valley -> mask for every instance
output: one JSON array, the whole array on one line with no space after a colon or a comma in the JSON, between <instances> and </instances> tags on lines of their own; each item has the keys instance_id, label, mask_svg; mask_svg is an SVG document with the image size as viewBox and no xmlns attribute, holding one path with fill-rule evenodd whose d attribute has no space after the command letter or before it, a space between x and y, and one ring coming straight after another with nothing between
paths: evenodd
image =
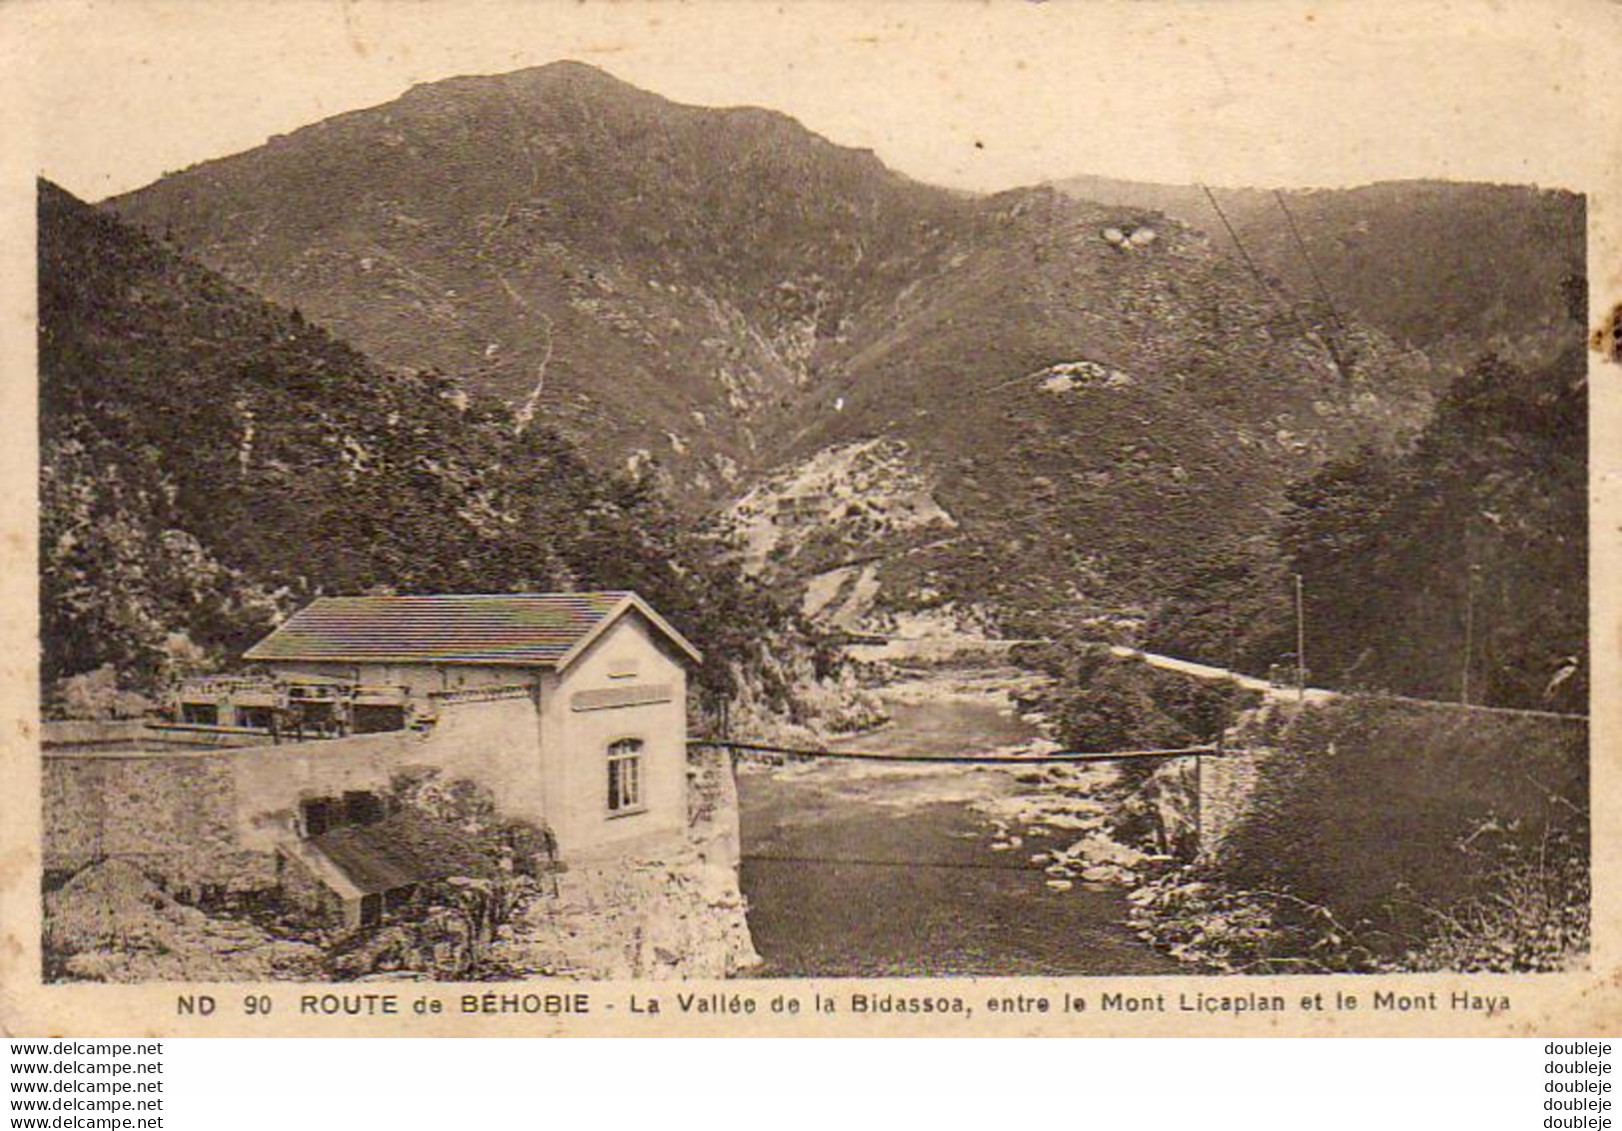
<instances>
[{"instance_id":1,"label":"valley","mask_svg":"<svg viewBox=\"0 0 1622 1131\"><path fill-rule=\"evenodd\" d=\"M1156 197L1039 186L977 196L925 186L887 169L872 152L839 148L770 110L681 106L581 64L561 63L505 75L463 77L416 87L396 101L316 123L246 153L205 162L107 202L106 207L244 285L351 341L386 365L441 372L470 392L503 399L525 426L556 428L599 466L655 487L691 520L715 521L743 536L742 564L789 604L842 629L878 629L919 614L992 619L1015 635L1048 620L1137 632L1157 604L1195 573L1268 537L1290 483L1359 448L1400 449L1419 429L1449 374L1397 323L1301 300L1301 289L1255 275L1206 216ZM1547 219L1551 264L1574 245L1564 197L1499 194L1496 207ZM816 480L853 470L866 461L860 506L824 507ZM1359 280L1381 268L1357 259Z\"/></svg>"},{"instance_id":2,"label":"valley","mask_svg":"<svg viewBox=\"0 0 1622 1131\"><path fill-rule=\"evenodd\" d=\"M318 597L635 591L694 644L689 696L648 688L685 711L687 732L841 752L1010 758L975 767L745 759L705 803L718 854L678 883L651 849L626 881L612 863L574 869L503 955L512 972L738 974L760 953L762 976L1164 973L1179 969L1557 968L1585 952L1588 646L1583 197L1533 187L1407 182L1334 189L1213 189L1079 178L976 194L922 185L769 109L684 106L575 62L443 80L190 167L97 205L39 183L42 701L52 718L139 718L181 679L235 670L246 646ZM86 901L148 898L138 869L87 880ZM622 747L607 786L614 820L641 788ZM1019 764L1020 753L1150 754L1134 763ZM1414 920L1462 908L1486 925L1451 936ZM1545 795L1504 770L1508 758L1547 759ZM1530 891L1510 927L1470 901ZM573 711L635 705L627 687L603 686ZM1533 838L1555 847L1550 872L1527 872ZM1536 939L1505 959L1501 932ZM1305 667L1305 695L1277 690Z\"/></svg>"}]
</instances>

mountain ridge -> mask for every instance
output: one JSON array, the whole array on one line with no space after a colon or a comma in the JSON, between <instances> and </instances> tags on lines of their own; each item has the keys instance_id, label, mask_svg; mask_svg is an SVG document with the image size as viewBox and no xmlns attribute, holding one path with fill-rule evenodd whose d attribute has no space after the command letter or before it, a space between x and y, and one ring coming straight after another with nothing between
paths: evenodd
<instances>
[{"instance_id":1,"label":"mountain ridge","mask_svg":"<svg viewBox=\"0 0 1622 1131\"><path fill-rule=\"evenodd\" d=\"M1459 374L1489 349L1535 366L1551 364L1569 347L1568 294L1585 276L1585 200L1561 188L1420 178L1376 182L1343 188L1210 187L1142 182L1095 176L1075 176L1052 182L1059 191L1080 198L1107 202L1134 201L1209 231L1217 247L1253 258L1296 303L1330 307L1376 326L1396 340L1426 349L1437 362Z\"/></svg>"},{"instance_id":2,"label":"mountain ridge","mask_svg":"<svg viewBox=\"0 0 1622 1131\"><path fill-rule=\"evenodd\" d=\"M439 365L518 401L549 377L557 391L551 408L583 434L602 421L631 422L631 436L652 456L665 438L637 402L651 397L666 418L696 411L739 410L795 381L806 320L820 315L818 285L853 241L838 215L810 216L810 225L830 246L796 279L731 278L712 261L732 257L745 264L808 207L814 184L785 210L732 201L731 187L752 172L774 183L814 167L856 211L907 196L935 196L885 168L872 154L838 148L775 111L684 108L581 65L553 65L505 76L460 78L414 88L396 102L331 118L244 153L205 163L164 181L175 197L149 209L144 190L113 199L112 208L156 230L166 230L235 280L313 314L388 363ZM574 357L547 355L548 325L594 363L615 366L622 395L572 371ZM394 161L402 182L379 194L349 165L359 151L374 165ZM213 230L233 227L249 197L258 213L277 216L237 245ZM734 160L721 178L707 167L707 131L730 133ZM430 225L434 231L399 262L390 233L367 229ZM320 276L354 267L335 261L346 256L375 278L342 280L343 298L326 302ZM724 434L716 446L731 461L748 458L749 438ZM705 213L725 213L758 230L719 231L702 223ZM347 308L390 304L402 309L403 326ZM645 150L647 161L615 163L621 148ZM457 134L478 129L485 139L464 148ZM417 332L419 317L435 323L435 341ZM673 279L643 270L649 264L671 264ZM478 312L459 319L453 305ZM410 190L412 203L391 200Z\"/></svg>"},{"instance_id":3,"label":"mountain ridge","mask_svg":"<svg viewBox=\"0 0 1622 1131\"><path fill-rule=\"evenodd\" d=\"M567 434L599 463L652 481L696 517L730 509L764 482L796 482L796 467L823 454L888 436L960 530L945 550L900 543L874 615L916 612L921 592L952 602L979 598L1026 616L1154 602L1215 542L1243 546L1267 535L1289 484L1360 445L1399 446L1418 429L1446 375L1424 354L1350 307L1313 300L1284 273L1256 272L1206 229L1139 201L1090 201L1049 185L975 196L921 184L889 169L872 152L837 146L774 110L680 106L582 64L555 64L502 76L465 76L415 87L393 102L341 115L243 153L204 164L108 202L117 213L171 238L231 278L305 313L389 363L439 371ZM792 591L867 527L820 531L821 549L787 549L764 569ZM1479 287L1449 308L1469 314Z\"/></svg>"}]
</instances>

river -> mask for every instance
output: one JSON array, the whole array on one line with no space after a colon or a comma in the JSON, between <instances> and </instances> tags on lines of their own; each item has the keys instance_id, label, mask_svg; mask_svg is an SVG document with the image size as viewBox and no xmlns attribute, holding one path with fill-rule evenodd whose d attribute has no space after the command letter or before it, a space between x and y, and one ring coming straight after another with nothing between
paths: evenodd
<instances>
[{"instance_id":1,"label":"river","mask_svg":"<svg viewBox=\"0 0 1622 1131\"><path fill-rule=\"evenodd\" d=\"M741 879L762 976L836 977L851 976L1150 974L1181 970L1175 961L1152 950L1122 924L1128 907L1120 888L1078 882L1068 890L1053 890L1040 862L1031 861L1049 841L1026 837L1015 850L992 851L1001 830L987 808L1037 786L1026 776L995 768L952 766L888 766L824 760L774 768L747 768L740 775L743 852ZM845 748L901 754L991 752L1028 742L1037 732L1010 710L1005 697L942 688L939 678L892 689L884 696L893 721L884 728L843 742Z\"/></svg>"}]
</instances>

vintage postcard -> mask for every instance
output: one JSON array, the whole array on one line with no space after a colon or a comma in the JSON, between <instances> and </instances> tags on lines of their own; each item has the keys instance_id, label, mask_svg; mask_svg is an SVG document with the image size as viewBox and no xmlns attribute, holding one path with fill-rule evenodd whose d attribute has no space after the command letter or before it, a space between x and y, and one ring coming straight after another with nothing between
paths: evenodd
<instances>
[{"instance_id":1,"label":"vintage postcard","mask_svg":"<svg viewBox=\"0 0 1622 1131\"><path fill-rule=\"evenodd\" d=\"M1618 828L1617 376L1622 135L1610 68L1622 10L1607 3L599 3L131 2L0 8L0 49L17 91L4 110L4 474L0 1025L13 1034L327 1035L740 1034L1596 1034L1622 1025Z\"/></svg>"}]
</instances>

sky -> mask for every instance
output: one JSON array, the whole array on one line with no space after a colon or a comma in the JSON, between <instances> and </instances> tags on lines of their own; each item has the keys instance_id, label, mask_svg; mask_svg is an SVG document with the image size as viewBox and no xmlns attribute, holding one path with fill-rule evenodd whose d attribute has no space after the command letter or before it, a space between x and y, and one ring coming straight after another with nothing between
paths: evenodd
<instances>
[{"instance_id":1,"label":"sky","mask_svg":"<svg viewBox=\"0 0 1622 1131\"><path fill-rule=\"evenodd\" d=\"M1591 174L1578 138L1589 128L1586 67L1597 66L1565 16L1581 3L1275 3L1256 0L981 2L958 0L644 3L249 0L15 0L8 11L34 91L34 149L38 171L89 200L125 191L204 159L236 152L336 113L389 101L414 84L460 74L501 72L567 58L594 64L625 80L678 101L710 105L754 104L784 111L837 143L873 149L891 166L923 182L992 191L1081 173L1175 183L1336 186L1393 178L1441 177L1579 187Z\"/></svg>"}]
</instances>

